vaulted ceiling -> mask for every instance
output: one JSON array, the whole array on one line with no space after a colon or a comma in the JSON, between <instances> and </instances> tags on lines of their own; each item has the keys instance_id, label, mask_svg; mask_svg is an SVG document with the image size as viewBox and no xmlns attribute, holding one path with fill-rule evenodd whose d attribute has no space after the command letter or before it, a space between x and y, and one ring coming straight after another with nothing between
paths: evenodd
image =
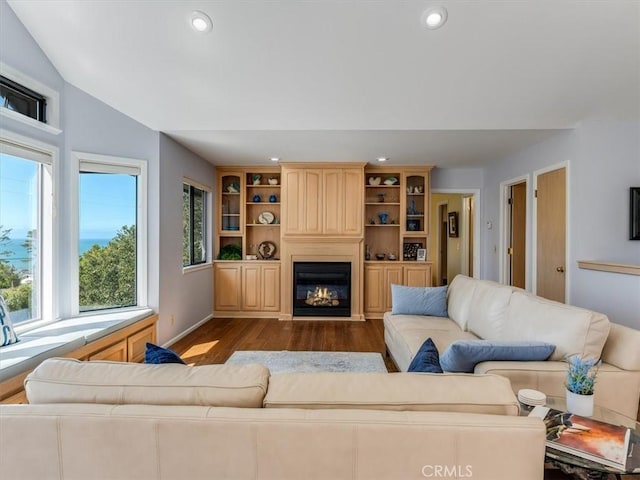
<instances>
[{"instance_id":1,"label":"vaulted ceiling","mask_svg":"<svg viewBox=\"0 0 640 480\"><path fill-rule=\"evenodd\" d=\"M640 119L640 1L632 0L417 1L293 0L269 1L35 1L8 0L9 4L65 80L151 128L162 131L215 164L268 163L268 156L293 161L367 160L383 155L400 164L426 163L444 166L478 166L490 163L595 116L624 119ZM429 31L420 21L425 9L442 4L449 11L446 25ZM201 10L213 19L213 30L201 35L192 29L188 20L193 10Z\"/></svg>"}]
</instances>

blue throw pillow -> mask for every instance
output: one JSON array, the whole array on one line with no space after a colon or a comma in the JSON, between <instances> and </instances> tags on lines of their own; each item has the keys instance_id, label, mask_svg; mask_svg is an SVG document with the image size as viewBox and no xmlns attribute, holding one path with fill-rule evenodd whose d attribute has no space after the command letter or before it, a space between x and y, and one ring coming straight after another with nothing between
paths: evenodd
<instances>
[{"instance_id":1,"label":"blue throw pillow","mask_svg":"<svg viewBox=\"0 0 640 480\"><path fill-rule=\"evenodd\" d=\"M438 350L431 338L428 338L422 345L412 361L407 371L410 372L419 372L440 373L444 373L440 365Z\"/></svg>"},{"instance_id":2,"label":"blue throw pillow","mask_svg":"<svg viewBox=\"0 0 640 480\"><path fill-rule=\"evenodd\" d=\"M447 286L439 287L410 287L392 284L392 314L424 315L442 317L448 317L446 300L447 290Z\"/></svg>"},{"instance_id":3,"label":"blue throw pillow","mask_svg":"<svg viewBox=\"0 0 640 480\"><path fill-rule=\"evenodd\" d=\"M475 340L461 340L453 343L447 348L440 358L440 362L444 371L451 372L460 372L473 373L476 364L486 361L545 361L553 352L556 346L543 342L519 342Z\"/></svg>"},{"instance_id":4,"label":"blue throw pillow","mask_svg":"<svg viewBox=\"0 0 640 480\"><path fill-rule=\"evenodd\" d=\"M144 363L149 364L160 364L171 363L186 364L177 353L172 350L155 345L151 343L146 343Z\"/></svg>"}]
</instances>

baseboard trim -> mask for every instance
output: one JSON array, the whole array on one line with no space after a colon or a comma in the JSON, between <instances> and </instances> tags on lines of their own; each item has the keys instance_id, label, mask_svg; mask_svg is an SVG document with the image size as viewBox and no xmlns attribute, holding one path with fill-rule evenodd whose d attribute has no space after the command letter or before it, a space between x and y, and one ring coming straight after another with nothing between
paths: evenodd
<instances>
[{"instance_id":1,"label":"baseboard trim","mask_svg":"<svg viewBox=\"0 0 640 480\"><path fill-rule=\"evenodd\" d=\"M169 340L162 345L165 348L170 347L170 346L186 336L193 331L209 321L215 317L212 313L200 321L190 327L175 337Z\"/></svg>"}]
</instances>

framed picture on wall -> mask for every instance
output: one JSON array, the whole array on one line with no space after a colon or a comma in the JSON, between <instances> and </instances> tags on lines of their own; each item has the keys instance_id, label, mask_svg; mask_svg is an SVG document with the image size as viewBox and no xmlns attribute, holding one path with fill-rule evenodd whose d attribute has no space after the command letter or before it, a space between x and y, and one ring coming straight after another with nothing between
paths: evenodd
<instances>
[{"instance_id":1,"label":"framed picture on wall","mask_svg":"<svg viewBox=\"0 0 640 480\"><path fill-rule=\"evenodd\" d=\"M448 215L448 236L451 237L458 237L458 212L449 212Z\"/></svg>"},{"instance_id":2,"label":"framed picture on wall","mask_svg":"<svg viewBox=\"0 0 640 480\"><path fill-rule=\"evenodd\" d=\"M640 187L630 187L630 240L640 240Z\"/></svg>"},{"instance_id":3,"label":"framed picture on wall","mask_svg":"<svg viewBox=\"0 0 640 480\"><path fill-rule=\"evenodd\" d=\"M421 248L417 250L416 260L419 261L426 261L426 249L422 248Z\"/></svg>"}]
</instances>

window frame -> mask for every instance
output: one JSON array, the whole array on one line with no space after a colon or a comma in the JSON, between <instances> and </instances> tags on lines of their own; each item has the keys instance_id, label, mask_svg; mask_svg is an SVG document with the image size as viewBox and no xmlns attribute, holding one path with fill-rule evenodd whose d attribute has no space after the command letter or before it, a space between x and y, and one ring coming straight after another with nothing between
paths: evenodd
<instances>
[{"instance_id":1,"label":"window frame","mask_svg":"<svg viewBox=\"0 0 640 480\"><path fill-rule=\"evenodd\" d=\"M148 308L148 243L148 210L147 206L148 176L148 162L145 160L72 151L71 156L72 163L71 188L73 196L72 201L70 245L71 252L71 312L74 317L90 316ZM79 297L79 213L80 209L79 180L81 172L81 166L87 165L94 167L91 171L103 173L131 173L137 170L136 251L137 260L136 283L136 305L99 310L80 312Z\"/></svg>"},{"instance_id":2,"label":"window frame","mask_svg":"<svg viewBox=\"0 0 640 480\"><path fill-rule=\"evenodd\" d=\"M60 128L60 105L59 92L30 77L10 66L0 61L0 69L2 76L17 84L42 96L46 100L47 108L46 123L40 121L15 111L0 106L0 116L6 117L54 135L58 135L63 132Z\"/></svg>"},{"instance_id":3,"label":"window frame","mask_svg":"<svg viewBox=\"0 0 640 480\"><path fill-rule=\"evenodd\" d=\"M212 225L210 213L212 210L213 201L212 196L212 188L188 177L183 177L181 192L184 192L184 185L196 188L204 192L205 194L205 212L204 216L205 246L205 259L204 261L187 265L182 264L183 273L194 272L203 269L210 268L212 265ZM182 259L182 249L180 257ZM184 221L184 220L181 215L181 220ZM193 245L189 246L193 249Z\"/></svg>"},{"instance_id":4,"label":"window frame","mask_svg":"<svg viewBox=\"0 0 640 480\"><path fill-rule=\"evenodd\" d=\"M38 228L40 232L38 246L40 254L39 263L39 278L33 281L39 283L39 317L16 325L15 330L19 334L53 322L59 319L58 281L54 281L54 272L58 267L57 255L58 249L58 222L54 221L54 214L57 210L59 178L59 150L56 146L2 129L0 129L0 142L2 150L11 155L40 163L38 202ZM48 169L48 175L43 174L44 169Z\"/></svg>"}]
</instances>

